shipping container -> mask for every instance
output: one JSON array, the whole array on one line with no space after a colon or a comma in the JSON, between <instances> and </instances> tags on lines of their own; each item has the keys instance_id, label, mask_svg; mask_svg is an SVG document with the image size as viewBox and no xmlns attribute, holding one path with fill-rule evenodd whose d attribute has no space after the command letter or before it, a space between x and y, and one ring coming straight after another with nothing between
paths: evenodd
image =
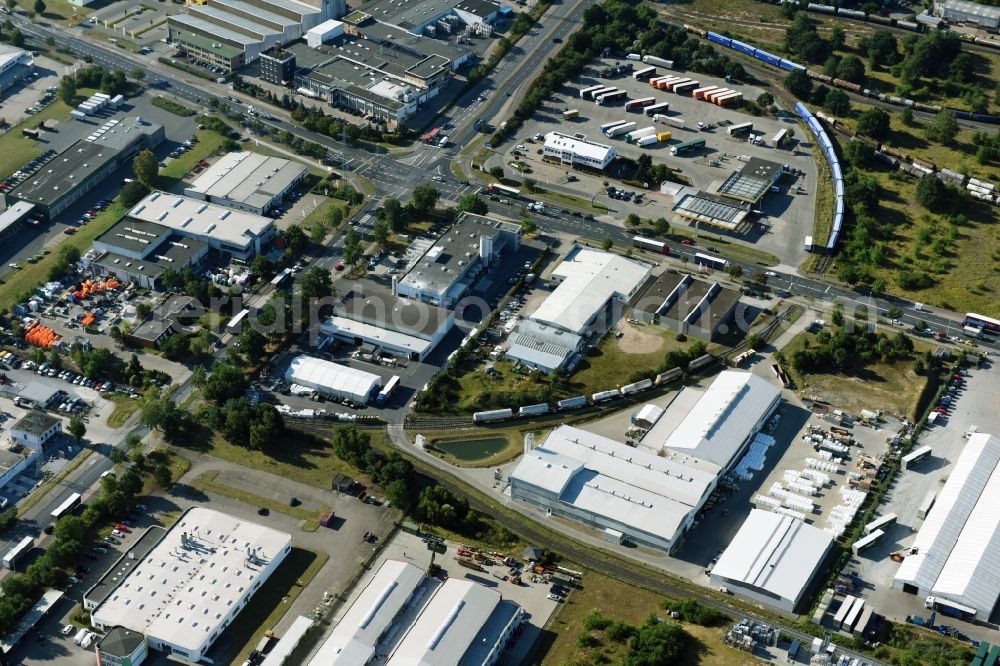
<instances>
[{"instance_id":1,"label":"shipping container","mask_svg":"<svg viewBox=\"0 0 1000 666\"><path fill-rule=\"evenodd\" d=\"M701 138L698 138L675 145L670 148L671 154L674 156L683 155L704 148L705 144L705 140Z\"/></svg>"},{"instance_id":2,"label":"shipping container","mask_svg":"<svg viewBox=\"0 0 1000 666\"><path fill-rule=\"evenodd\" d=\"M732 106L743 100L743 93L734 91L725 95L718 96L714 99L714 103L720 106Z\"/></svg>"},{"instance_id":3,"label":"shipping container","mask_svg":"<svg viewBox=\"0 0 1000 666\"><path fill-rule=\"evenodd\" d=\"M703 100L713 103L720 97L727 95L733 92L732 89L720 87L703 95Z\"/></svg>"},{"instance_id":4,"label":"shipping container","mask_svg":"<svg viewBox=\"0 0 1000 666\"><path fill-rule=\"evenodd\" d=\"M707 32L707 39L712 42L728 47L730 46L731 42L731 38L725 37L716 33L712 32Z\"/></svg>"},{"instance_id":5,"label":"shipping container","mask_svg":"<svg viewBox=\"0 0 1000 666\"><path fill-rule=\"evenodd\" d=\"M117 108L121 106L125 99L122 94L119 94L110 99L109 104L112 108Z\"/></svg>"},{"instance_id":6,"label":"shipping container","mask_svg":"<svg viewBox=\"0 0 1000 666\"><path fill-rule=\"evenodd\" d=\"M645 80L653 76L656 72L656 67L645 67L647 68L642 68L633 73L633 78L636 80Z\"/></svg>"},{"instance_id":7,"label":"shipping container","mask_svg":"<svg viewBox=\"0 0 1000 666\"><path fill-rule=\"evenodd\" d=\"M670 102L663 102L648 106L643 110L645 115L652 118L655 114L664 113L669 110Z\"/></svg>"},{"instance_id":8,"label":"shipping container","mask_svg":"<svg viewBox=\"0 0 1000 666\"><path fill-rule=\"evenodd\" d=\"M875 531L881 529L883 530L896 523L897 515L894 513L889 513L866 524L863 529L863 533L866 535L870 534Z\"/></svg>"},{"instance_id":9,"label":"shipping container","mask_svg":"<svg viewBox=\"0 0 1000 666\"><path fill-rule=\"evenodd\" d=\"M756 48L750 45L744 43L737 40L731 40L729 47L739 52L749 56L754 57L756 52Z\"/></svg>"},{"instance_id":10,"label":"shipping container","mask_svg":"<svg viewBox=\"0 0 1000 666\"><path fill-rule=\"evenodd\" d=\"M657 100L653 97L647 97L628 101L625 103L624 108L626 112L633 111L638 111L655 104Z\"/></svg>"},{"instance_id":11,"label":"shipping container","mask_svg":"<svg viewBox=\"0 0 1000 666\"><path fill-rule=\"evenodd\" d=\"M753 130L753 122L744 122L727 127L727 132L730 137L738 136L749 133Z\"/></svg>"},{"instance_id":12,"label":"shipping container","mask_svg":"<svg viewBox=\"0 0 1000 666\"><path fill-rule=\"evenodd\" d=\"M758 49L755 56L757 59L762 61L774 67L780 67L780 58L774 55L764 51Z\"/></svg>"},{"instance_id":13,"label":"shipping container","mask_svg":"<svg viewBox=\"0 0 1000 666\"><path fill-rule=\"evenodd\" d=\"M852 607L845 618L843 623L841 629L845 631L850 631L858 620L865 606L865 602L864 599L859 598Z\"/></svg>"},{"instance_id":14,"label":"shipping container","mask_svg":"<svg viewBox=\"0 0 1000 666\"><path fill-rule=\"evenodd\" d=\"M635 128L637 124L636 122L627 122L613 127L604 133L610 138L623 135Z\"/></svg>"},{"instance_id":15,"label":"shipping container","mask_svg":"<svg viewBox=\"0 0 1000 666\"><path fill-rule=\"evenodd\" d=\"M650 87L656 88L658 83L663 80L671 78L666 76L654 76L647 81Z\"/></svg>"},{"instance_id":16,"label":"shipping container","mask_svg":"<svg viewBox=\"0 0 1000 666\"><path fill-rule=\"evenodd\" d=\"M657 132L657 138L659 142L665 142L671 140L673 134L669 131Z\"/></svg>"},{"instance_id":17,"label":"shipping container","mask_svg":"<svg viewBox=\"0 0 1000 666\"><path fill-rule=\"evenodd\" d=\"M669 87L678 82L683 80L684 77L675 76L671 76L657 80L656 88L662 90L669 90Z\"/></svg>"},{"instance_id":18,"label":"shipping container","mask_svg":"<svg viewBox=\"0 0 1000 666\"><path fill-rule=\"evenodd\" d=\"M690 78L683 77L679 77L673 81L668 82L665 86L665 90L672 91L678 85L685 84L692 81Z\"/></svg>"},{"instance_id":19,"label":"shipping container","mask_svg":"<svg viewBox=\"0 0 1000 666\"><path fill-rule=\"evenodd\" d=\"M853 606L857 598L849 594L843 601L837 612L835 614L833 620L834 628L836 629L840 627L849 612Z\"/></svg>"},{"instance_id":20,"label":"shipping container","mask_svg":"<svg viewBox=\"0 0 1000 666\"><path fill-rule=\"evenodd\" d=\"M645 55L642 60L644 62L648 64L666 68L668 69L672 69L674 64L672 60L669 60L650 55Z\"/></svg>"},{"instance_id":21,"label":"shipping container","mask_svg":"<svg viewBox=\"0 0 1000 666\"><path fill-rule=\"evenodd\" d=\"M570 109L565 111L564 110L563 115L564 119L571 119L579 117L579 109Z\"/></svg>"},{"instance_id":22,"label":"shipping container","mask_svg":"<svg viewBox=\"0 0 1000 666\"><path fill-rule=\"evenodd\" d=\"M518 411L518 417L547 414L551 411L550 406L546 403L537 404L520 407Z\"/></svg>"},{"instance_id":23,"label":"shipping container","mask_svg":"<svg viewBox=\"0 0 1000 666\"><path fill-rule=\"evenodd\" d=\"M787 138L788 134L787 129L780 129L776 134L772 141L775 148L781 147L788 139Z\"/></svg>"}]
</instances>

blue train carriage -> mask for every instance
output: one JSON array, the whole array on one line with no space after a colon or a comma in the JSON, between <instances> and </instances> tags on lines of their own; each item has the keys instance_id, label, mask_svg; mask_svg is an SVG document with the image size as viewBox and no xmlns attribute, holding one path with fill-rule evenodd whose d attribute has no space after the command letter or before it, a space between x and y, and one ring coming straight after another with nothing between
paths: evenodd
<instances>
[{"instance_id":1,"label":"blue train carriage","mask_svg":"<svg viewBox=\"0 0 1000 666\"><path fill-rule=\"evenodd\" d=\"M707 32L707 39L711 42L716 43L722 45L726 47L731 47L732 38L725 37L716 33L712 32Z\"/></svg>"},{"instance_id":2,"label":"blue train carriage","mask_svg":"<svg viewBox=\"0 0 1000 666\"><path fill-rule=\"evenodd\" d=\"M756 54L756 58L774 67L780 68L781 58L757 48Z\"/></svg>"},{"instance_id":3,"label":"blue train carriage","mask_svg":"<svg viewBox=\"0 0 1000 666\"><path fill-rule=\"evenodd\" d=\"M755 57L756 52L756 48L754 47L734 39L730 43L730 48L742 53L751 57Z\"/></svg>"}]
</instances>

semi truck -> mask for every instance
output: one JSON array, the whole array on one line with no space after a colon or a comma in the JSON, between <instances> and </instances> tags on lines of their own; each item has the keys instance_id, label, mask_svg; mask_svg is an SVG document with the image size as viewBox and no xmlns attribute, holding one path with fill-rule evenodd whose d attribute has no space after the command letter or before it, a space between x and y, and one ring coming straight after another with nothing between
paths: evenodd
<instances>
[{"instance_id":1,"label":"semi truck","mask_svg":"<svg viewBox=\"0 0 1000 666\"><path fill-rule=\"evenodd\" d=\"M606 87L602 84L585 88L580 91L579 95L581 99L589 100L593 99L593 93Z\"/></svg>"},{"instance_id":2,"label":"semi truck","mask_svg":"<svg viewBox=\"0 0 1000 666\"><path fill-rule=\"evenodd\" d=\"M670 149L673 156L683 155L704 148L705 144L705 140L701 138L697 138L671 147Z\"/></svg>"},{"instance_id":3,"label":"semi truck","mask_svg":"<svg viewBox=\"0 0 1000 666\"><path fill-rule=\"evenodd\" d=\"M727 130L728 135L732 137L742 135L751 132L753 129L753 122L745 122L730 126Z\"/></svg>"},{"instance_id":4,"label":"semi truck","mask_svg":"<svg viewBox=\"0 0 1000 666\"><path fill-rule=\"evenodd\" d=\"M633 78L636 80L644 80L649 78L656 74L656 67L646 67L640 69L633 73Z\"/></svg>"},{"instance_id":5,"label":"semi truck","mask_svg":"<svg viewBox=\"0 0 1000 666\"><path fill-rule=\"evenodd\" d=\"M645 137L651 136L655 136L656 132L656 127L651 126L633 131L626 134L626 141L629 143L634 143Z\"/></svg>"},{"instance_id":6,"label":"semi truck","mask_svg":"<svg viewBox=\"0 0 1000 666\"><path fill-rule=\"evenodd\" d=\"M630 121L627 120L620 120L616 121L607 123L600 125L599 129L602 134L606 134L609 130L620 125L626 124Z\"/></svg>"},{"instance_id":7,"label":"semi truck","mask_svg":"<svg viewBox=\"0 0 1000 666\"><path fill-rule=\"evenodd\" d=\"M605 93L600 95L595 98L595 102L600 105L611 102L620 101L627 98L627 91L623 90L616 90L611 92Z\"/></svg>"},{"instance_id":8,"label":"semi truck","mask_svg":"<svg viewBox=\"0 0 1000 666\"><path fill-rule=\"evenodd\" d=\"M669 69L673 69L673 61L650 55L644 55L641 62L651 65L662 67Z\"/></svg>"},{"instance_id":9,"label":"semi truck","mask_svg":"<svg viewBox=\"0 0 1000 666\"><path fill-rule=\"evenodd\" d=\"M628 122L616 126L610 129L605 133L610 139L627 133L636 127L637 123L633 122Z\"/></svg>"},{"instance_id":10,"label":"semi truck","mask_svg":"<svg viewBox=\"0 0 1000 666\"><path fill-rule=\"evenodd\" d=\"M687 94L697 88L701 84L697 81L692 80L687 82L674 85L673 88L673 92L677 94L683 95Z\"/></svg>"},{"instance_id":11,"label":"semi truck","mask_svg":"<svg viewBox=\"0 0 1000 666\"><path fill-rule=\"evenodd\" d=\"M400 376L393 376L380 391L376 398L376 406L383 406L386 402L398 388L401 380Z\"/></svg>"},{"instance_id":12,"label":"semi truck","mask_svg":"<svg viewBox=\"0 0 1000 666\"><path fill-rule=\"evenodd\" d=\"M626 112L635 111L639 111L656 103L656 99L653 97L648 97L637 99L626 102L624 108Z\"/></svg>"},{"instance_id":13,"label":"semi truck","mask_svg":"<svg viewBox=\"0 0 1000 666\"><path fill-rule=\"evenodd\" d=\"M964 620L964 621L971 622L975 620L977 613L975 609L944 598L932 596L928 596L925 601L925 608L931 609L937 611L946 616Z\"/></svg>"},{"instance_id":14,"label":"semi truck","mask_svg":"<svg viewBox=\"0 0 1000 666\"><path fill-rule=\"evenodd\" d=\"M640 147L647 147L659 143L659 140L656 134L651 135L642 137L636 141L636 145Z\"/></svg>"}]
</instances>

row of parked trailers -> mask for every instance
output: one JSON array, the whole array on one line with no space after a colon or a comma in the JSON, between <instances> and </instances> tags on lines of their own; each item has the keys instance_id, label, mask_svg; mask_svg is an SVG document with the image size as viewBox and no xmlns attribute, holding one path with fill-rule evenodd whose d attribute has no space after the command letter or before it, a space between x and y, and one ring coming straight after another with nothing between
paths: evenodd
<instances>
[{"instance_id":1,"label":"row of parked trailers","mask_svg":"<svg viewBox=\"0 0 1000 666\"><path fill-rule=\"evenodd\" d=\"M833 628L840 630L850 632L860 635L864 634L869 624L878 620L873 609L863 598L850 595L845 598L833 619Z\"/></svg>"},{"instance_id":2,"label":"row of parked trailers","mask_svg":"<svg viewBox=\"0 0 1000 666\"><path fill-rule=\"evenodd\" d=\"M685 371L680 368L674 368L658 375L651 379L645 379L614 389L596 392L589 396L579 396L558 401L554 407L547 402L524 406L516 409L508 408L476 412L473 416L474 423L486 423L502 421L518 417L536 416L582 408L586 406L606 403L613 400L638 394L658 386L667 384L681 378ZM688 372L695 371L710 364L714 359L710 354L706 354L688 363Z\"/></svg>"},{"instance_id":3,"label":"row of parked trailers","mask_svg":"<svg viewBox=\"0 0 1000 666\"><path fill-rule=\"evenodd\" d=\"M743 93L721 86L709 85L703 87L699 81L683 76L672 75L670 76L656 77L649 79L649 85L654 88L681 94L689 93L694 98L710 102L722 106L728 106L740 102L743 98Z\"/></svg>"}]
</instances>

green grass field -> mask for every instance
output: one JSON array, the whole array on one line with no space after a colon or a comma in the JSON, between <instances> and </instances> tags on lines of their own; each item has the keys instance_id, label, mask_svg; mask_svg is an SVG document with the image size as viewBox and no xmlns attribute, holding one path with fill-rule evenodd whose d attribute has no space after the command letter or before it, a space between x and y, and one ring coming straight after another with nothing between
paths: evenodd
<instances>
[{"instance_id":1,"label":"green grass field","mask_svg":"<svg viewBox=\"0 0 1000 666\"><path fill-rule=\"evenodd\" d=\"M109 399L115 404L115 408L109 418L107 423L110 428L119 428L139 409L139 401L130 398L130 397L116 393L111 395Z\"/></svg>"},{"instance_id":2,"label":"green grass field","mask_svg":"<svg viewBox=\"0 0 1000 666\"><path fill-rule=\"evenodd\" d=\"M191 485L198 491L210 491L234 499L250 506L262 507L274 512L283 513L299 520L303 521L301 529L312 532L319 528L319 519L329 512L330 508L326 506L311 510L300 507L292 507L285 503L251 493L217 481L217 471L208 471L199 476ZM247 465L256 469L254 465Z\"/></svg>"}]
</instances>

